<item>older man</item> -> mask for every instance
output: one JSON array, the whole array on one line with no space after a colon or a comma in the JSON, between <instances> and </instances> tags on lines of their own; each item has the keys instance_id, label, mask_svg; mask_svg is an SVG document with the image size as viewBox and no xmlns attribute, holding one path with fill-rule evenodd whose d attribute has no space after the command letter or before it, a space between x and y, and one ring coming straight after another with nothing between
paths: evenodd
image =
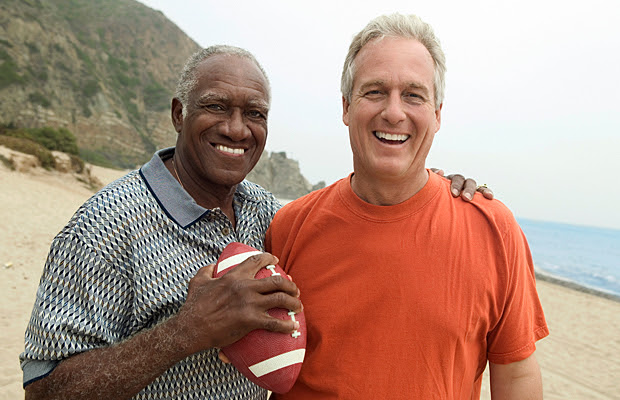
<instances>
[{"instance_id":1,"label":"older man","mask_svg":"<svg viewBox=\"0 0 620 400\"><path fill-rule=\"evenodd\" d=\"M138 171L134 171L95 194L78 211L52 243L27 331L25 350L21 357L26 398L65 399L209 399L265 399L268 393L247 380L232 367L219 361L217 348L230 344L256 328L289 333L298 327L295 322L271 318L265 311L275 306L300 311L297 286L280 276L254 281L255 272L276 260L269 254L253 257L222 278L212 279L212 265L226 245L237 240L262 250L265 231L280 205L270 193L243 179L258 161L266 142L270 92L267 76L253 56L243 49L216 45L193 55L184 68L172 106L172 122L178 134L177 147L160 151Z\"/></svg>"},{"instance_id":2,"label":"older man","mask_svg":"<svg viewBox=\"0 0 620 400\"><path fill-rule=\"evenodd\" d=\"M277 399L479 399L482 375L489 360L493 399L541 399L542 393L540 372L534 354L536 341L549 334L536 290L533 266L526 240L509 210L498 201L485 201L477 197L470 203L457 201L448 194L447 182L425 168L425 160L440 126L444 89L445 57L431 27L416 17L396 14L373 19L353 40L344 67L342 81L343 122L348 126L354 162L353 174L320 191L314 192L285 206L276 215L266 236L266 250L278 256L284 269L294 277L302 295L308 330L307 356L297 382L289 393Z\"/></svg>"},{"instance_id":3,"label":"older man","mask_svg":"<svg viewBox=\"0 0 620 400\"><path fill-rule=\"evenodd\" d=\"M70 222L54 240L43 275L32 317L26 333L26 348L21 357L27 398L120 399L135 396L140 399L213 398L264 399L267 393L241 376L234 368L219 361L217 348L233 342L257 327L288 333L296 328L294 322L270 318L265 311L276 306L300 311L296 285L280 277L257 281L252 278L260 268L274 262L274 257L263 253L221 279L211 279L212 265L226 244L237 240L262 249L264 234L279 205L273 195L243 179L259 159L266 142L270 87L264 72L252 55L241 49L219 46L203 50L188 61L172 104L172 122L179 135L176 148L158 152L149 163L103 189L80 208Z\"/></svg>"}]
</instances>

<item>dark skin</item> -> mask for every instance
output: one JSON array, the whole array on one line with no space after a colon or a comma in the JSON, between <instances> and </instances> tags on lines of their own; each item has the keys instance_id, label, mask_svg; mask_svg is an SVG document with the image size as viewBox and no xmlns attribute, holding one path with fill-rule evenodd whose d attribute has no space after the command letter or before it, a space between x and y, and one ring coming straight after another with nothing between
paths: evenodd
<instances>
[{"instance_id":1,"label":"dark skin","mask_svg":"<svg viewBox=\"0 0 620 400\"><path fill-rule=\"evenodd\" d=\"M493 191L485 185L477 186L476 181L470 178L466 179L463 175L457 174L452 174L445 177L451 181L451 194L455 197L460 197L465 201L469 201L473 200L473 195L475 192L479 192L487 199L492 200L494 197ZM431 168L432 171L442 176L446 173L441 169Z\"/></svg>"},{"instance_id":2,"label":"dark skin","mask_svg":"<svg viewBox=\"0 0 620 400\"><path fill-rule=\"evenodd\" d=\"M267 139L267 119L269 104L267 83L261 71L249 60L233 56L216 55L204 60L197 68L197 72L203 77L189 95L186 107L186 115L183 117L183 105L179 99L172 99L172 120L175 130L179 133L174 159L178 177L184 188L198 204L208 209L219 207L228 217L234 228L235 220L232 202L236 187L254 167L262 154ZM172 172L170 160L168 167Z\"/></svg>"},{"instance_id":3,"label":"dark skin","mask_svg":"<svg viewBox=\"0 0 620 400\"><path fill-rule=\"evenodd\" d=\"M267 253L250 258L220 278L212 279L213 265L202 267L189 282L187 298L176 315L150 329L142 331L118 344L77 354L62 361L49 375L30 384L25 389L27 399L130 399L173 365L196 352L230 345L254 329L264 329L276 332L290 333L299 327L297 322L269 317L267 310L278 307L302 312L297 285L278 275L259 280L253 278L258 270L268 265L277 263L277 258ZM266 141L268 100L266 85L263 75L252 62L235 56L215 55L204 61L198 71L198 84L190 94L185 118L182 113L183 105L179 99L173 99L171 109L172 123L179 134L174 160L166 160L166 166L198 204L210 209L220 207L235 228L235 219L232 199L237 185L255 165L261 155ZM461 194L461 188L472 197L476 190L474 181L455 176L451 188Z\"/></svg>"},{"instance_id":4,"label":"dark skin","mask_svg":"<svg viewBox=\"0 0 620 400\"><path fill-rule=\"evenodd\" d=\"M223 347L238 340L252 330L259 329L289 333L298 327L295 323L270 317L266 311L275 307L281 307L301 312L302 308L297 287L294 283L281 276L275 276L259 280L253 279L257 271L269 264L277 264L277 258L267 253L250 257L250 258L220 278L212 279L213 265L202 268L190 281L186 302L175 316L151 329L143 331L119 344L81 353L64 360L46 377L32 383L26 387L26 399L129 399L173 365L196 352L206 349Z\"/></svg>"},{"instance_id":5,"label":"dark skin","mask_svg":"<svg viewBox=\"0 0 620 400\"><path fill-rule=\"evenodd\" d=\"M47 376L28 385L26 389L26 399L127 399L132 397L173 365L198 351L223 347L236 341L252 330L261 329L277 332L290 333L298 328L298 323L270 317L266 311L276 307L302 312L297 285L280 275L258 280L253 278L258 270L268 265L278 263L277 257L264 253L248 259L220 278L212 279L213 265L202 267L189 283L187 298L177 314L151 329L144 330L118 344L81 353L64 360ZM175 98L172 104L172 123L179 132L175 164L183 186L197 202L207 208L219 207L227 214L234 228L234 212L231 199L237 185L254 166L263 150L266 137L266 115L261 114L268 101L265 79L256 66L247 60L236 57L216 55L204 61L199 69L197 86L191 93L186 118L181 114L182 104ZM205 93L219 94L205 103ZM243 155L229 153L229 149L243 149Z\"/></svg>"}]
</instances>

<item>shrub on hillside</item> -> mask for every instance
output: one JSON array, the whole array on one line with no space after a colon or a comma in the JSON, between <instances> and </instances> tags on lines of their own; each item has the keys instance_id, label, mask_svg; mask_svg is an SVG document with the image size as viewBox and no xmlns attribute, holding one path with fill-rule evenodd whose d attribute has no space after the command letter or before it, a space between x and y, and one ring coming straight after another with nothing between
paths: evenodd
<instances>
[{"instance_id":1,"label":"shrub on hillside","mask_svg":"<svg viewBox=\"0 0 620 400\"><path fill-rule=\"evenodd\" d=\"M1 135L9 136L19 138L28 139L37 143L49 150L59 151L75 155L79 155L79 152L76 139L74 135L71 132L64 128L55 129L50 127L46 127L42 128L11 129L7 128L0 131Z\"/></svg>"},{"instance_id":2,"label":"shrub on hillside","mask_svg":"<svg viewBox=\"0 0 620 400\"><path fill-rule=\"evenodd\" d=\"M26 138L15 137L3 135L0 135L0 144L11 149L24 153L33 155L38 158L45 169L51 169L55 168L55 161L51 151L47 149L38 143Z\"/></svg>"},{"instance_id":3,"label":"shrub on hillside","mask_svg":"<svg viewBox=\"0 0 620 400\"><path fill-rule=\"evenodd\" d=\"M0 162L6 166L8 168L12 170L16 169L13 163L12 160L8 159L4 156L1 153L0 156Z\"/></svg>"}]
</instances>

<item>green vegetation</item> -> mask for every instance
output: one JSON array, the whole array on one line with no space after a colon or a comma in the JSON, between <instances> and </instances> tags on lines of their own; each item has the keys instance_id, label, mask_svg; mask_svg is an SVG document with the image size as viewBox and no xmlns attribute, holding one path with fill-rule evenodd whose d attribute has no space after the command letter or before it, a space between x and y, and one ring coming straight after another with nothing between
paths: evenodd
<instances>
[{"instance_id":1,"label":"green vegetation","mask_svg":"<svg viewBox=\"0 0 620 400\"><path fill-rule=\"evenodd\" d=\"M51 151L61 151L69 154L71 162L72 170L79 173L83 171L85 166L84 161L80 158L75 137L71 132L64 128L55 129L50 127L19 129L12 126L0 127L0 144L17 151L33 155L38 158L44 168L50 169L55 167L55 161ZM2 160L6 165L11 160Z\"/></svg>"},{"instance_id":2,"label":"green vegetation","mask_svg":"<svg viewBox=\"0 0 620 400\"><path fill-rule=\"evenodd\" d=\"M110 159L105 155L101 153L101 150L97 150L81 149L80 152L80 157L87 162L107 168L118 168L118 164L116 160Z\"/></svg>"},{"instance_id":3,"label":"green vegetation","mask_svg":"<svg viewBox=\"0 0 620 400\"><path fill-rule=\"evenodd\" d=\"M55 161L51 151L39 144L29 139L23 138L0 135L0 145L3 145L11 149L24 153L33 155L39 159L43 168L47 169L51 169L55 167Z\"/></svg>"},{"instance_id":4,"label":"green vegetation","mask_svg":"<svg viewBox=\"0 0 620 400\"><path fill-rule=\"evenodd\" d=\"M168 109L170 105L171 97L171 93L157 82L154 81L144 88L144 101L146 109L152 111L163 111Z\"/></svg>"},{"instance_id":5,"label":"green vegetation","mask_svg":"<svg viewBox=\"0 0 620 400\"><path fill-rule=\"evenodd\" d=\"M64 152L69 154L78 155L79 153L75 136L68 130L64 128L55 129L50 127L45 127L41 128L36 128L16 129L4 128L0 130L0 137L11 137L31 141L43 147L48 150L54 150Z\"/></svg>"},{"instance_id":6,"label":"green vegetation","mask_svg":"<svg viewBox=\"0 0 620 400\"><path fill-rule=\"evenodd\" d=\"M42 93L38 92L34 92L34 93L29 94L28 99L29 97L29 101L35 104L38 104L46 108L50 107L51 103Z\"/></svg>"},{"instance_id":7,"label":"green vegetation","mask_svg":"<svg viewBox=\"0 0 620 400\"><path fill-rule=\"evenodd\" d=\"M57 43L54 43L52 47L55 52L62 53L64 54L65 53L64 48Z\"/></svg>"},{"instance_id":8,"label":"green vegetation","mask_svg":"<svg viewBox=\"0 0 620 400\"><path fill-rule=\"evenodd\" d=\"M99 84L97 80L93 79L89 79L82 85L81 90L82 95L87 99L95 95L99 90Z\"/></svg>"},{"instance_id":9,"label":"green vegetation","mask_svg":"<svg viewBox=\"0 0 620 400\"><path fill-rule=\"evenodd\" d=\"M13 162L2 155L0 153L0 162L10 169L13 170L15 169Z\"/></svg>"},{"instance_id":10,"label":"green vegetation","mask_svg":"<svg viewBox=\"0 0 620 400\"><path fill-rule=\"evenodd\" d=\"M80 157L87 162L104 167L109 168L134 169L136 166L144 163L150 159L150 157L144 156L139 159L134 155L130 156L121 152L117 149L104 146L96 149L80 149Z\"/></svg>"},{"instance_id":11,"label":"green vegetation","mask_svg":"<svg viewBox=\"0 0 620 400\"><path fill-rule=\"evenodd\" d=\"M40 53L40 51L38 47L35 43L27 42L26 45L27 49L28 48L30 53L36 54Z\"/></svg>"},{"instance_id":12,"label":"green vegetation","mask_svg":"<svg viewBox=\"0 0 620 400\"><path fill-rule=\"evenodd\" d=\"M10 85L15 83L20 84L24 82L24 78L18 73L18 67L16 63L8 53L4 49L0 49L0 90Z\"/></svg>"}]
</instances>

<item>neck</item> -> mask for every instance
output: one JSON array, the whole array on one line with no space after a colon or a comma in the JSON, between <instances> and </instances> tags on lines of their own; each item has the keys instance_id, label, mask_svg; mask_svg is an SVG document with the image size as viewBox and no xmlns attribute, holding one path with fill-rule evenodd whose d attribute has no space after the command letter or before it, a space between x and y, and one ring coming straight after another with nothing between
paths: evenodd
<instances>
[{"instance_id":1,"label":"neck","mask_svg":"<svg viewBox=\"0 0 620 400\"><path fill-rule=\"evenodd\" d=\"M187 174L182 164L175 158L176 154L169 161L165 163L168 169L175 179L177 179L182 187L194 200L197 204L207 209L220 208L224 214L228 217L234 228L235 224L235 217L233 205L234 194L236 190L236 185L231 187L227 186L215 185L209 182L198 181L189 174Z\"/></svg>"},{"instance_id":2,"label":"neck","mask_svg":"<svg viewBox=\"0 0 620 400\"><path fill-rule=\"evenodd\" d=\"M351 179L351 186L355 194L364 201L373 205L388 206L399 204L407 200L412 197L422 189L428 180L428 171L424 169L413 175L391 179L383 177L376 177L354 169L354 173Z\"/></svg>"}]
</instances>

